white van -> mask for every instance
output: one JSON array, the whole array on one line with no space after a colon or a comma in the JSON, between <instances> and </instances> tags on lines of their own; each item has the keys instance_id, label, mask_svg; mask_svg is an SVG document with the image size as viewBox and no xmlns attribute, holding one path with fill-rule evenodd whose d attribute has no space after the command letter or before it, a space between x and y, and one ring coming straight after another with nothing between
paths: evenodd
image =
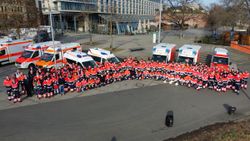
<instances>
[{"instance_id":1,"label":"white van","mask_svg":"<svg viewBox=\"0 0 250 141\"><path fill-rule=\"evenodd\" d=\"M174 61L175 58L176 46L175 44L164 43L160 43L153 47L153 54L152 59L153 61L162 62L170 62Z\"/></svg>"},{"instance_id":2,"label":"white van","mask_svg":"<svg viewBox=\"0 0 250 141\"><path fill-rule=\"evenodd\" d=\"M53 46L57 46L56 47L61 45L61 42L59 41L47 41L49 42L44 42L32 44L30 45L26 48L25 49L21 56L20 56L16 59L15 66L19 68L26 68L35 67L35 63L40 59L44 52L47 48L53 48Z\"/></svg>"},{"instance_id":3,"label":"white van","mask_svg":"<svg viewBox=\"0 0 250 141\"><path fill-rule=\"evenodd\" d=\"M87 54L91 56L96 62L102 63L106 62L115 63L120 63L119 59L110 51L98 48L90 48Z\"/></svg>"},{"instance_id":4,"label":"white van","mask_svg":"<svg viewBox=\"0 0 250 141\"><path fill-rule=\"evenodd\" d=\"M79 65L84 68L89 68L89 67L93 68L97 66L96 62L94 61L92 57L87 55L87 54L80 51L66 51L68 52L64 53L63 57L64 57L65 60L66 58L67 63L71 63L70 64L74 63Z\"/></svg>"},{"instance_id":5,"label":"white van","mask_svg":"<svg viewBox=\"0 0 250 141\"><path fill-rule=\"evenodd\" d=\"M197 45L190 45L186 44L179 48L178 56L178 60L177 61L179 62L192 64L196 64L199 60L201 46Z\"/></svg>"},{"instance_id":6,"label":"white van","mask_svg":"<svg viewBox=\"0 0 250 141\"><path fill-rule=\"evenodd\" d=\"M27 39L13 40L9 38L7 39L2 39L0 45L0 65L3 64L12 63L10 62L15 62L15 61L23 52L25 48L26 47L30 45L33 41L31 39Z\"/></svg>"}]
</instances>

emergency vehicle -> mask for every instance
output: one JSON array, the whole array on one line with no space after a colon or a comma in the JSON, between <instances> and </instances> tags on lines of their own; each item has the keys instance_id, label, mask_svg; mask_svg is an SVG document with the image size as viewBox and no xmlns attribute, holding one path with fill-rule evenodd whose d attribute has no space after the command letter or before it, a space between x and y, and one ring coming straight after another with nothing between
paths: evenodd
<instances>
[{"instance_id":1,"label":"emergency vehicle","mask_svg":"<svg viewBox=\"0 0 250 141\"><path fill-rule=\"evenodd\" d=\"M86 53L78 51L67 51L63 56L65 60L66 58L67 63L71 63L70 64L74 63L79 65L84 68L89 68L89 67L93 68L97 66L96 62L94 61L92 57L87 55Z\"/></svg>"},{"instance_id":2,"label":"emergency vehicle","mask_svg":"<svg viewBox=\"0 0 250 141\"><path fill-rule=\"evenodd\" d=\"M174 61L175 54L176 50L176 46L175 44L161 43L153 47L153 53L152 60L154 61L163 62L167 62Z\"/></svg>"},{"instance_id":3,"label":"emergency vehicle","mask_svg":"<svg viewBox=\"0 0 250 141\"><path fill-rule=\"evenodd\" d=\"M223 48L216 48L215 47L214 52L212 56L210 66L213 67L219 67L227 69L229 68L229 54L228 50L227 50Z\"/></svg>"},{"instance_id":4,"label":"emergency vehicle","mask_svg":"<svg viewBox=\"0 0 250 141\"><path fill-rule=\"evenodd\" d=\"M97 62L102 63L107 62L114 63L118 63L120 62L118 58L110 51L98 48L90 48L88 52L86 53L89 55Z\"/></svg>"},{"instance_id":5,"label":"emergency vehicle","mask_svg":"<svg viewBox=\"0 0 250 141\"><path fill-rule=\"evenodd\" d=\"M76 50L80 51L82 50L80 44L78 43L64 43L66 44L61 44L60 46L53 48L54 47L49 47L48 49L43 52L45 53L41 56L40 60L34 64L39 67L46 68L52 68L54 66L58 67L63 65L67 62L63 60L63 54L67 51L72 50Z\"/></svg>"},{"instance_id":6,"label":"emergency vehicle","mask_svg":"<svg viewBox=\"0 0 250 141\"><path fill-rule=\"evenodd\" d=\"M19 68L26 68L35 67L35 63L40 59L43 53L47 48L52 47L53 47L53 45L57 46L61 45L61 42L59 41L54 41L54 44L53 41L47 41L49 42L45 42L33 44L30 45L26 48L25 49L21 56L16 59L16 61L15 66Z\"/></svg>"},{"instance_id":7,"label":"emergency vehicle","mask_svg":"<svg viewBox=\"0 0 250 141\"><path fill-rule=\"evenodd\" d=\"M199 60L201 46L197 45L183 45L183 46L179 48L178 57L177 62L180 62L192 64L196 64Z\"/></svg>"},{"instance_id":8,"label":"emergency vehicle","mask_svg":"<svg viewBox=\"0 0 250 141\"><path fill-rule=\"evenodd\" d=\"M25 47L30 46L28 45L32 44L32 39L27 39L13 40L10 38L9 37L7 41L1 41L0 46L0 65L3 64L12 63L10 62L15 62L16 58L20 56L23 52Z\"/></svg>"}]
</instances>

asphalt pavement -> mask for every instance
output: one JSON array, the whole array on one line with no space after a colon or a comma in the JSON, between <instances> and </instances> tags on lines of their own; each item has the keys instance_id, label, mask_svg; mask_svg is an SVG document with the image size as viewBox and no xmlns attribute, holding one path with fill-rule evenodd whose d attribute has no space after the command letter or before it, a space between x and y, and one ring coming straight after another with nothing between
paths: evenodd
<instances>
[{"instance_id":1,"label":"asphalt pavement","mask_svg":"<svg viewBox=\"0 0 250 141\"><path fill-rule=\"evenodd\" d=\"M243 117L249 114L250 101L246 95L242 94L238 96L230 92L219 94L209 90L204 90L198 91L184 87L165 84L134 89L116 92L107 93L100 95L76 98L65 100L10 109L0 111L0 141L25 141L29 140L44 141L97 141L160 141L198 128L212 123L232 120ZM174 110L174 127L170 128L165 127L164 122L166 114L170 110ZM231 116L227 115L224 104L232 105L237 107L237 111L235 115Z\"/></svg>"},{"instance_id":2,"label":"asphalt pavement","mask_svg":"<svg viewBox=\"0 0 250 141\"><path fill-rule=\"evenodd\" d=\"M231 120L243 117L250 114L250 89L241 92L241 95L237 96L231 92L223 93L219 93L208 90L204 90L198 91L184 87L165 84L159 81L146 80L142 81L136 80L130 81L120 82L78 94L74 93L70 93L64 96L57 96L50 99L45 99L39 100L35 97L27 98L21 103L14 104L8 101L6 96L4 87L0 84L0 141L25 141L29 140L46 141L66 141L70 140L75 141L81 140L94 141L158 141L184 133L212 123ZM121 50L113 52L120 57L129 56L133 56L144 59L151 56L151 51L153 44L151 35L140 35L138 36L114 36L114 47ZM239 66L240 69L250 71L250 55L231 49L225 46L221 46L200 44L202 48L201 62L205 62L206 56L212 52L215 47L221 47L229 49L231 56L231 61ZM182 39L168 33L163 33L163 42L176 43L178 47L184 44L193 44L194 37L189 35ZM97 47L104 48L109 46L109 36L103 35L94 35L93 39L97 44L90 46L83 44L83 50L92 47ZM86 34L80 35L67 35L60 40L67 42L75 41L82 43L88 42L88 38ZM16 67L12 64L0 67L0 81L2 82L6 75L12 74L16 71ZM173 128L166 128L164 125L165 116L168 110L174 110L175 122ZM237 107L237 114L233 116L228 116L223 104L229 104ZM142 51L131 52L130 48L143 48ZM197 31L191 31L192 34ZM199 34L204 34L200 31Z\"/></svg>"}]
</instances>

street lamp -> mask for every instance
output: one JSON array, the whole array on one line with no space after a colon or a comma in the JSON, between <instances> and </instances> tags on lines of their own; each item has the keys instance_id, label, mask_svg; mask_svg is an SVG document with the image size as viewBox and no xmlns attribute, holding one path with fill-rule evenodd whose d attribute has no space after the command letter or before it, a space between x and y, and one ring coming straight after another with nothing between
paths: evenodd
<instances>
[{"instance_id":1,"label":"street lamp","mask_svg":"<svg viewBox=\"0 0 250 141\"><path fill-rule=\"evenodd\" d=\"M52 38L53 46L55 53L56 53L54 39L54 32L53 25L52 12L50 4L50 0L47 0L48 4L49 12L50 20L51 34ZM54 65L55 69L57 69L56 64L56 56L55 58L56 55L54 57Z\"/></svg>"},{"instance_id":2,"label":"street lamp","mask_svg":"<svg viewBox=\"0 0 250 141\"><path fill-rule=\"evenodd\" d=\"M159 29L158 42L159 44L161 41L161 29L162 15L162 1L164 0L160 0L160 4L159 13L160 11L159 18Z\"/></svg>"},{"instance_id":3,"label":"street lamp","mask_svg":"<svg viewBox=\"0 0 250 141\"><path fill-rule=\"evenodd\" d=\"M112 30L113 26L113 20L112 22L113 18L113 9L112 2L110 2L110 4L109 8L111 16L110 19L110 36L111 40L110 45L110 49L113 49L113 38L112 33L113 35L113 28Z\"/></svg>"}]
</instances>

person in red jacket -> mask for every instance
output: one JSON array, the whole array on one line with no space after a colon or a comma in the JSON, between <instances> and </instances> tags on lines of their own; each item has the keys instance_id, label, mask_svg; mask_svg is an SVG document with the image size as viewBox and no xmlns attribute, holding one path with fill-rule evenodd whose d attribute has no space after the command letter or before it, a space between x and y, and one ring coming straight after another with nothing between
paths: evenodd
<instances>
[{"instance_id":1,"label":"person in red jacket","mask_svg":"<svg viewBox=\"0 0 250 141\"><path fill-rule=\"evenodd\" d=\"M51 78L52 77L48 77L46 81L47 81L47 97L49 98L53 96L53 82Z\"/></svg>"},{"instance_id":2,"label":"person in red jacket","mask_svg":"<svg viewBox=\"0 0 250 141\"><path fill-rule=\"evenodd\" d=\"M12 82L9 76L5 76L7 77L5 78L3 84L6 88L6 92L8 96L8 100L11 101L13 98L11 88Z\"/></svg>"},{"instance_id":3,"label":"person in red jacket","mask_svg":"<svg viewBox=\"0 0 250 141\"><path fill-rule=\"evenodd\" d=\"M21 96L19 90L19 85L17 80L16 79L12 79L12 83L11 86L14 97L14 101L13 99L14 103L19 102L21 102Z\"/></svg>"},{"instance_id":4,"label":"person in red jacket","mask_svg":"<svg viewBox=\"0 0 250 141\"><path fill-rule=\"evenodd\" d=\"M76 82L76 90L78 93L81 92L82 87L81 89L82 85L82 84L81 80L78 79Z\"/></svg>"},{"instance_id":5,"label":"person in red jacket","mask_svg":"<svg viewBox=\"0 0 250 141\"><path fill-rule=\"evenodd\" d=\"M42 82L43 86L43 97L46 98L48 94L47 85L47 79L43 78L43 84Z\"/></svg>"}]
</instances>

